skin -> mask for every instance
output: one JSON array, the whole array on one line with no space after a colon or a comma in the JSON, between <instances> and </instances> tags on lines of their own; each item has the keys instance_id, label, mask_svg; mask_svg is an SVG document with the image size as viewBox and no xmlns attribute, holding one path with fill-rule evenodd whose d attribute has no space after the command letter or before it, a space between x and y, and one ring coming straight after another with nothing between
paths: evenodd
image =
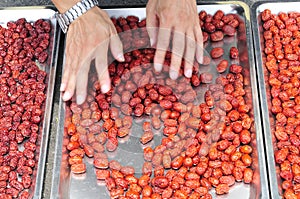
<instances>
[{"instance_id":1,"label":"skin","mask_svg":"<svg viewBox=\"0 0 300 199\"><path fill-rule=\"evenodd\" d=\"M120 62L124 61L122 44L118 36L115 28L107 13L98 7L94 7L75 20L69 27L68 32L66 37L65 62L60 91L64 92L62 97L64 101L70 100L75 93L76 89L76 100L78 104L82 104L87 96L88 73L90 68L91 61L95 59L95 66L98 74L98 78L101 86L101 90L104 94L109 91L111 82L107 68L107 55L109 47L114 57ZM53 2L61 13L64 12L77 3L77 1L71 0L61 1L55 0Z\"/></svg>"},{"instance_id":2,"label":"skin","mask_svg":"<svg viewBox=\"0 0 300 199\"><path fill-rule=\"evenodd\" d=\"M202 64L203 54L203 38L198 16L197 12L196 1L192 0L149 0L147 6L147 28L152 46L155 46L157 50L154 59L154 67L157 72L160 72L170 43L172 44L172 52L170 72L170 78L175 80L178 77L181 64L183 58L185 59L184 74L187 78L191 78L195 54L198 62ZM173 38L170 42L172 32L173 34ZM153 28L158 27L160 28Z\"/></svg>"},{"instance_id":3,"label":"skin","mask_svg":"<svg viewBox=\"0 0 300 199\"><path fill-rule=\"evenodd\" d=\"M76 92L76 101L79 105L83 103L87 95L88 74L91 61L95 59L95 64L102 92L105 93L111 89L111 82L107 67L107 55L109 47L114 58L120 62L124 61L122 44L117 34L116 30L107 13L98 7L94 7L78 18L69 26L68 32L66 38L65 63L60 90L63 94L62 97L64 101L69 101ZM203 55L203 42L202 33L199 22L195 0L149 0L147 7L147 28L152 46L157 48L154 60L154 67L157 72L161 72L163 62L170 43L173 45L170 72L170 77L175 80L178 76L182 58L185 58L184 75L189 78L191 77L195 55L198 62L202 63ZM77 0L52 0L60 13L63 13L79 1ZM174 38L170 41L172 32Z\"/></svg>"}]
</instances>

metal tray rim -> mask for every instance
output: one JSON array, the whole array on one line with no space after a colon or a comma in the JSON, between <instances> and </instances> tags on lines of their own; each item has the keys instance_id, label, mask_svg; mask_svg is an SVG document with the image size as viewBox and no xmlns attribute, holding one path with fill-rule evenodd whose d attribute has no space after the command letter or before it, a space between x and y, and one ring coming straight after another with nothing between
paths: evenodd
<instances>
[{"instance_id":1,"label":"metal tray rim","mask_svg":"<svg viewBox=\"0 0 300 199\"><path fill-rule=\"evenodd\" d=\"M264 3L258 2L254 4L252 6L251 12L252 11L251 16L253 19L251 20L253 29L253 41L255 49L255 61L257 70L258 86L260 98L260 105L262 117L262 123L264 131L265 148L267 156L266 156L268 164L267 163L268 175L269 179L276 179L276 176L273 176L271 172L275 170L270 169L271 166L275 164L274 159L272 154L271 158L269 154L271 149L273 153L272 144L272 138L270 133L270 127L266 124L270 123L269 120L268 108L264 99L266 98L265 87L264 82L264 78L262 66L262 60L260 56L259 56L261 51L260 38L258 34L258 23L256 13L257 7ZM276 190L274 191L274 188L277 189L277 186L274 187L274 183L276 183L276 180L269 180L270 192L272 198L274 198L274 193Z\"/></svg>"},{"instance_id":2,"label":"metal tray rim","mask_svg":"<svg viewBox=\"0 0 300 199\"><path fill-rule=\"evenodd\" d=\"M53 106L53 97L55 82L57 65L57 61L59 48L59 44L61 32L59 28L58 27L57 21L55 19L55 26L53 42L53 49L51 57L52 57L51 66L50 64L51 69L49 74L49 78L47 96L48 99L46 103L45 110L45 118L43 126L43 136L41 142L41 149L39 155L39 163L38 167L37 176L39 176L36 181L36 187L33 198L41 198L42 196L43 186L44 182L45 168L46 159L48 148L49 135L51 123L52 110ZM55 9L48 6L43 9L51 9L55 12ZM33 8L38 9L42 9L44 8L42 7L34 7Z\"/></svg>"},{"instance_id":3,"label":"metal tray rim","mask_svg":"<svg viewBox=\"0 0 300 199\"><path fill-rule=\"evenodd\" d=\"M58 126L56 136L56 142L55 149L56 149L55 153L53 169L52 181L50 197L51 199L58 198L59 198L59 188L61 165L62 154L62 150L56 150L58 149L62 149L63 141L64 124L65 112L65 107L66 103L62 100L62 96L60 93L59 107Z\"/></svg>"},{"instance_id":4,"label":"metal tray rim","mask_svg":"<svg viewBox=\"0 0 300 199\"><path fill-rule=\"evenodd\" d=\"M60 33L59 29L57 25L57 21L55 19L55 25L54 29L52 53L48 59L51 57L51 61L49 66L49 78L47 84L47 89L46 93L47 97L45 103L44 119L42 125L41 139L38 163L36 167L37 169L35 181L35 187L33 193L33 198L35 199L42 198L43 185L45 172L45 168L46 158L48 146L48 141L50 129L50 125L52 112L53 98L54 89L56 74L57 62L58 52L60 37ZM21 7L1 7L0 10L32 10L49 9L55 11L57 9L53 6L25 6Z\"/></svg>"},{"instance_id":5,"label":"metal tray rim","mask_svg":"<svg viewBox=\"0 0 300 199\"><path fill-rule=\"evenodd\" d=\"M281 198L280 193L278 186L278 182L276 172L274 153L272 140L272 136L269 117L270 114L267 102L267 96L265 83L264 78L264 74L263 63L261 54L262 50L261 44L261 39L259 33L258 14L258 10L262 5L271 4L269 5L276 4L287 4L300 3L295 1L284 2L284 3L276 1L260 1L254 3L251 7L251 16L252 20L251 21L253 29L252 34L253 32L253 41L255 49L255 62L257 69L258 87L260 99L260 103L262 118L262 122L264 134L265 145L267 165L269 186L270 190L271 198Z\"/></svg>"},{"instance_id":6,"label":"metal tray rim","mask_svg":"<svg viewBox=\"0 0 300 199\"><path fill-rule=\"evenodd\" d=\"M258 157L260 165L259 167L260 173L260 184L262 185L261 189L260 198L270 198L269 191L267 172L265 167L266 163L265 158L265 150L263 144L263 137L261 125L260 126L261 121L261 117L260 113L257 87L258 85L256 77L257 72L255 67L250 67L252 94L253 98L255 98L253 106L255 117L256 140L258 141L257 145L259 153L258 152ZM243 1L234 1L218 2L220 1L214 2L205 1L196 5L206 5L235 4L243 8L244 10L246 28L247 36L248 53L249 59L249 66L253 66L254 62L253 57L254 59L253 41L251 29L251 25L250 10L249 6ZM56 152L55 157L54 174L52 179L51 198L59 198L59 184L58 184L60 177L60 159L62 155L61 150ZM65 102L60 99L59 110L59 126L57 130L57 139L56 147L62 148L62 133L64 130L64 121L62 120L64 117ZM125 9L123 8L118 8L114 7L111 9ZM141 7L134 7L137 8L143 8Z\"/></svg>"},{"instance_id":7,"label":"metal tray rim","mask_svg":"<svg viewBox=\"0 0 300 199\"><path fill-rule=\"evenodd\" d=\"M252 93L253 103L253 107L255 118L255 122L256 140L259 141L257 144L258 155L260 175L260 184L264 186L261 187L261 198L270 198L269 191L267 171L265 166L267 165L266 162L265 158L266 154L263 141L263 131L260 124L262 120L261 118L259 98L259 94L258 88L257 90L259 84L257 80L257 72L256 67L252 67L250 66L255 66L254 59L254 50L252 30L251 18L250 7L244 2L240 2L245 12L246 23L246 27L247 37L248 53L249 60L250 70L253 70L250 72L251 78L251 87Z\"/></svg>"}]
</instances>

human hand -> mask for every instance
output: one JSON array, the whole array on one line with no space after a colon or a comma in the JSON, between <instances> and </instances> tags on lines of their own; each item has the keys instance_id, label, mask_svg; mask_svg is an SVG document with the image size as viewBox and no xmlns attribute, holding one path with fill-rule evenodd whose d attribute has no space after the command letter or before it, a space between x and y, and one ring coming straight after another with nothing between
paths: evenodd
<instances>
[{"instance_id":1,"label":"human hand","mask_svg":"<svg viewBox=\"0 0 300 199\"><path fill-rule=\"evenodd\" d=\"M170 79L177 79L182 60L183 57L185 61L184 70L184 75L189 78L192 76L192 72L195 55L198 62L202 64L203 58L203 38L198 16L196 2L195 0L149 0L147 7L147 28L152 46L156 46L156 53L154 59L154 68L159 73L162 69L166 53L168 49L172 32L173 32L172 53L170 71Z\"/></svg>"},{"instance_id":2,"label":"human hand","mask_svg":"<svg viewBox=\"0 0 300 199\"><path fill-rule=\"evenodd\" d=\"M65 101L70 100L76 91L76 102L81 105L85 100L87 93L88 75L91 61L95 58L95 65L101 87L101 90L104 94L110 90L111 84L107 64L108 49L110 45L112 55L120 62L124 61L122 44L118 36L114 26L107 13L99 8L98 7L94 7L74 21L69 27L66 40L65 58L65 62L61 85L60 91L64 92L62 98Z\"/></svg>"}]
</instances>

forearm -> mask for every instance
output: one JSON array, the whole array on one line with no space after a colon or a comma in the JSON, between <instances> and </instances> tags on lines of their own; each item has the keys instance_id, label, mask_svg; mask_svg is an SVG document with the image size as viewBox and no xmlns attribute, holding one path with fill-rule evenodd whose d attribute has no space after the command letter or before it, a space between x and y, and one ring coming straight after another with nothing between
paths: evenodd
<instances>
[{"instance_id":1,"label":"forearm","mask_svg":"<svg viewBox=\"0 0 300 199\"><path fill-rule=\"evenodd\" d=\"M53 3L56 7L60 13L64 13L65 12L73 6L78 2L81 0L52 0Z\"/></svg>"}]
</instances>

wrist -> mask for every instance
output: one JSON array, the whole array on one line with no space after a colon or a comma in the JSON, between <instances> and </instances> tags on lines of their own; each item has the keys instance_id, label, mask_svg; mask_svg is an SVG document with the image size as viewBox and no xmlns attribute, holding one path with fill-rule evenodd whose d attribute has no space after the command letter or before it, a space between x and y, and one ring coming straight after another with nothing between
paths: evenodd
<instances>
[{"instance_id":1,"label":"wrist","mask_svg":"<svg viewBox=\"0 0 300 199\"><path fill-rule=\"evenodd\" d=\"M70 24L78 18L87 12L91 9L98 6L98 1L96 0L82 0L80 1L79 1L73 5L64 12L56 13L56 17L61 28L64 33L66 33ZM70 2L72 1L75 2L75 0L71 0L67 2ZM61 9L63 7L61 3L60 6Z\"/></svg>"},{"instance_id":2,"label":"wrist","mask_svg":"<svg viewBox=\"0 0 300 199\"><path fill-rule=\"evenodd\" d=\"M53 3L56 7L60 13L64 13L77 3L81 0L52 0Z\"/></svg>"}]
</instances>

